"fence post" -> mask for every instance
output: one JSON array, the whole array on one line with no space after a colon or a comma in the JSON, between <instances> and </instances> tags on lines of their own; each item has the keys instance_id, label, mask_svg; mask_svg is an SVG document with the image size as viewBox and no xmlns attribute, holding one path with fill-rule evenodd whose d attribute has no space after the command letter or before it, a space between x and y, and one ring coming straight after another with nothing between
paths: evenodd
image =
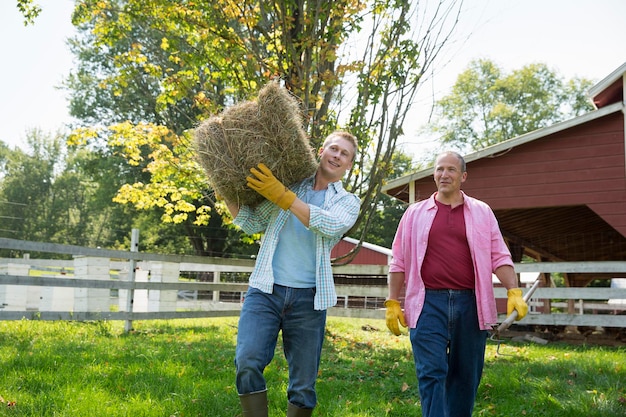
<instances>
[{"instance_id":1,"label":"fence post","mask_svg":"<svg viewBox=\"0 0 626 417\"><path fill-rule=\"evenodd\" d=\"M221 276L220 271L214 271L213 274L213 282L216 283L220 283L221 281ZM213 291L213 296L212 301L215 302L219 302L220 300L220 291Z\"/></svg>"},{"instance_id":2,"label":"fence post","mask_svg":"<svg viewBox=\"0 0 626 417\"><path fill-rule=\"evenodd\" d=\"M73 307L74 311L83 312L110 312L110 290L105 288L78 287L74 289L74 296ZM74 278L80 278L102 280L110 280L110 266L111 262L109 257L102 257L84 256L80 255L74 257Z\"/></svg>"},{"instance_id":3,"label":"fence post","mask_svg":"<svg viewBox=\"0 0 626 417\"><path fill-rule=\"evenodd\" d=\"M20 311L26 309L29 286L11 285L0 285L0 308L6 308L6 310ZM0 275L11 275L28 276L30 267L29 265L10 263L4 265L0 265Z\"/></svg>"},{"instance_id":4,"label":"fence post","mask_svg":"<svg viewBox=\"0 0 626 417\"><path fill-rule=\"evenodd\" d=\"M138 252L138 248L139 230L133 228L131 234L131 245L130 252ZM126 312L133 313L134 292L134 288L128 289L128 295L126 301ZM129 261L129 282L135 282L136 259L132 258ZM132 328L132 320L128 318L125 322L124 331L129 332Z\"/></svg>"},{"instance_id":5,"label":"fence post","mask_svg":"<svg viewBox=\"0 0 626 417\"><path fill-rule=\"evenodd\" d=\"M147 311L154 312L164 312L176 311L178 295L178 291L174 290L148 290L148 300ZM150 263L150 282L172 283L179 282L180 272L180 264L171 262L153 262Z\"/></svg>"}]
</instances>

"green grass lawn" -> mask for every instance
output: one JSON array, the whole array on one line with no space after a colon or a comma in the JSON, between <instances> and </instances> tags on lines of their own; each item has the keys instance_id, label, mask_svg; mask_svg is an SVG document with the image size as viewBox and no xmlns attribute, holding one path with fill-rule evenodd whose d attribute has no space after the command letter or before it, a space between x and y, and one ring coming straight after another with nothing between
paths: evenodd
<instances>
[{"instance_id":1,"label":"green grass lawn","mask_svg":"<svg viewBox=\"0 0 626 417\"><path fill-rule=\"evenodd\" d=\"M240 413L234 381L234 353L237 317L208 319L134 322L136 331L125 335L122 322L96 322L90 323L19 321L0 323L0 416L65 417L160 417L181 416L234 417ZM497 355L495 343L489 342L484 376L478 395L474 416L544 416L591 417L626 416L626 348L575 346L559 343L544 345L507 342L499 351L508 355ZM392 337L381 320L329 318L327 334L318 383L319 404L314 415L343 417L420 416L420 409L410 344L407 336ZM266 371L269 391L270 416L285 416L287 367L279 344L275 358Z\"/></svg>"}]
</instances>

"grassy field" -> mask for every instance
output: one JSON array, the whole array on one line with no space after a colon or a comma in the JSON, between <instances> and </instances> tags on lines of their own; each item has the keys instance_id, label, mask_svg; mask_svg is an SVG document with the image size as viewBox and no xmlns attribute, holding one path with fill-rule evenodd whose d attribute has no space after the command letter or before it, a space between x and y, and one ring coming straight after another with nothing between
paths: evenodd
<instances>
[{"instance_id":1,"label":"grassy field","mask_svg":"<svg viewBox=\"0 0 626 417\"><path fill-rule=\"evenodd\" d=\"M65 417L163 417L178 416L234 417L240 413L235 385L233 360L236 335L236 318L135 322L135 331L124 335L122 322L95 322L91 323L18 321L0 323L0 416ZM556 343L546 345L506 343L499 351L507 355L496 355L496 345L489 341L485 372L478 396L474 416L542 416L593 417L626 416L626 349L622 348L578 346ZM420 416L416 381L408 336L394 337L387 332L383 321L330 318L318 385L319 404L314 415L343 417ZM284 416L286 407L285 391L287 367L279 344L275 359L266 372L269 388L270 416Z\"/></svg>"}]
</instances>

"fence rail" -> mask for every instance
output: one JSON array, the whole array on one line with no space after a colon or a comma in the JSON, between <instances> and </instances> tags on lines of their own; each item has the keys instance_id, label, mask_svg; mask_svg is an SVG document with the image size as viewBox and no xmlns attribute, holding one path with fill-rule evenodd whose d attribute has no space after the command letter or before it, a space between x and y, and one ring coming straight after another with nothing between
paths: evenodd
<instances>
[{"instance_id":1,"label":"fence rail","mask_svg":"<svg viewBox=\"0 0 626 417\"><path fill-rule=\"evenodd\" d=\"M22 241L0 237L0 248L17 250L27 253L37 252L70 255L75 259L66 261L22 258L17 259L9 258L0 259L0 267L5 267L4 274L0 271L0 320L18 320L23 318L37 320L141 320L236 316L240 310L240 297L231 302L218 301L221 293L243 294L247 289L247 283L220 282L222 273L250 273L254 264L253 259L232 259L177 255L169 255L97 249L67 245ZM626 288L541 288L537 289L530 303L532 311L519 323L526 325L616 327L626 328ZM20 309L7 308L8 288L16 289L21 287L47 289L69 288L75 291L74 297L85 297L84 291L99 291L99 296L106 293L106 307L95 310L91 308L67 308L57 311L32 304ZM337 285L340 303L328 311L333 316L383 319L384 311L377 307L387 294L385 278L381 278L381 286ZM560 262L556 263L516 263L516 272L557 273L611 273L618 277L626 277L626 262ZM347 265L333 268L334 273L343 276L387 276L387 266ZM180 280L180 272L211 273L215 282L192 282ZM140 295L149 300L153 296L157 301L158 311L138 311L137 300ZM195 301L178 297L179 292L213 294L212 300ZM353 308L347 300L362 299L366 307L370 299L374 308ZM505 288L493 288L497 299L506 300ZM117 297L131 297L130 308L125 308L121 300L110 295L117 292ZM143 280L137 278L132 264L144 272ZM104 259L104 263L90 265L89 259ZM66 275L52 274L52 270L66 270ZM31 268L41 271L41 276L33 276ZM10 265L22 270L21 274L12 272ZM169 282L166 269L173 265ZM109 271L117 271L118 277L112 279ZM499 320L503 321L504 315L500 314ZM161 297L168 294L168 301ZM69 276L72 269L75 277Z\"/></svg>"}]
</instances>

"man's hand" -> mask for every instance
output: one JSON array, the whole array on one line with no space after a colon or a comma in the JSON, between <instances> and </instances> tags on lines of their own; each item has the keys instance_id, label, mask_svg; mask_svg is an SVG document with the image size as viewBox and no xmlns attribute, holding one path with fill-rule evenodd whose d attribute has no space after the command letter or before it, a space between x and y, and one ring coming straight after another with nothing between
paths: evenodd
<instances>
[{"instance_id":1,"label":"man's hand","mask_svg":"<svg viewBox=\"0 0 626 417\"><path fill-rule=\"evenodd\" d=\"M296 195L286 187L276 178L268 167L262 163L258 163L258 168L251 168L250 171L253 175L246 178L248 187L256 191L264 197L277 205L284 210L288 210L296 199Z\"/></svg>"},{"instance_id":2,"label":"man's hand","mask_svg":"<svg viewBox=\"0 0 626 417\"><path fill-rule=\"evenodd\" d=\"M528 311L528 307L527 303L523 299L522 294L522 290L519 288L513 288L508 290L507 291L507 298L508 296L507 305L507 316L511 314L515 310L518 314L515 320L518 321L525 317Z\"/></svg>"},{"instance_id":3,"label":"man's hand","mask_svg":"<svg viewBox=\"0 0 626 417\"><path fill-rule=\"evenodd\" d=\"M393 299L389 299L384 302L386 309L385 319L386 317L386 324L390 331L397 336L401 334L398 323L404 327L408 327L407 326L399 301Z\"/></svg>"}]
</instances>

